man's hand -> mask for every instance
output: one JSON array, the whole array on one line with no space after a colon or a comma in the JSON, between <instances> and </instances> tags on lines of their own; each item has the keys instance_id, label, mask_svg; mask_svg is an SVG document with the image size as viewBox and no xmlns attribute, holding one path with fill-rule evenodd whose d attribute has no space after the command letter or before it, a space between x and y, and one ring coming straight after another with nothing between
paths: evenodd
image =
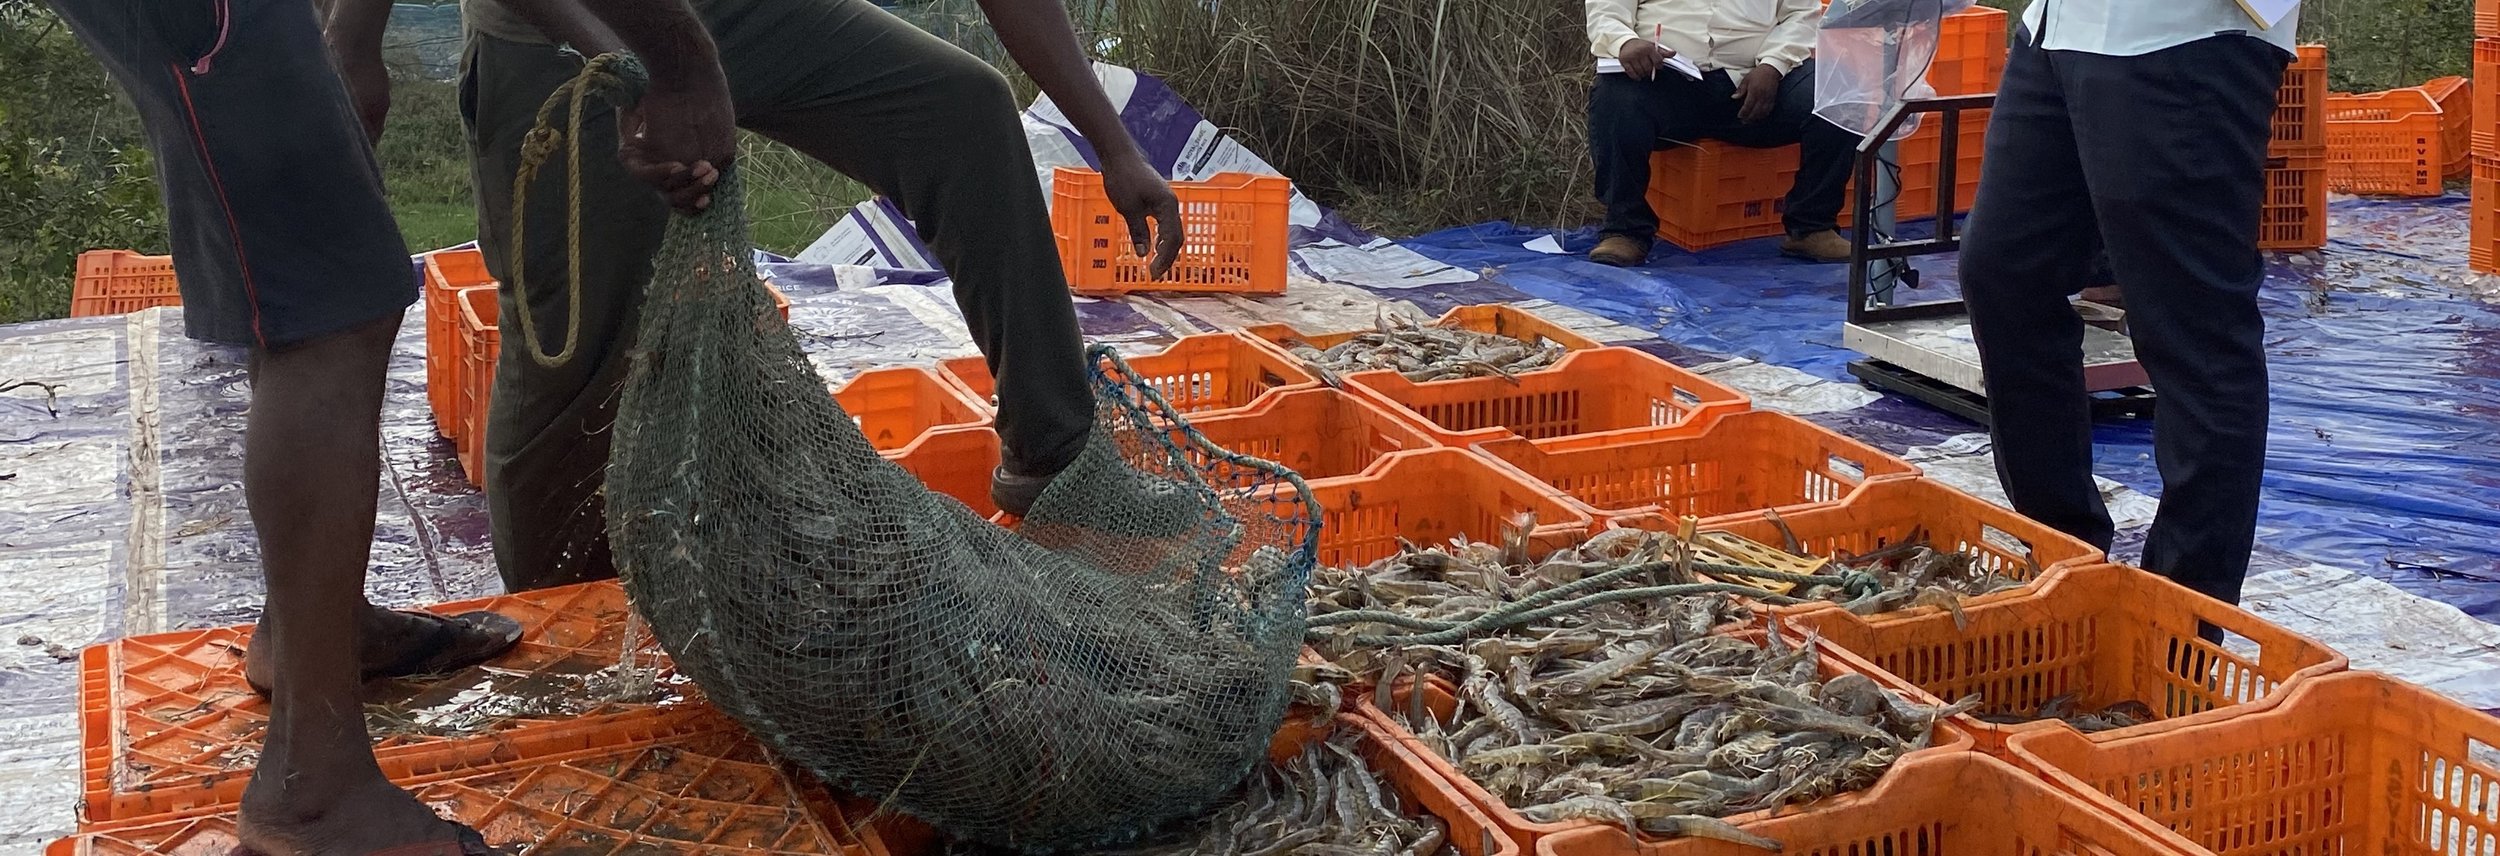
<instances>
[{"instance_id":1,"label":"man's hand","mask_svg":"<svg viewBox=\"0 0 2500 856\"><path fill-rule=\"evenodd\" d=\"M334 58L351 103L359 118L370 142L377 145L384 132L391 103L391 81L379 53L368 53L357 57L334 52Z\"/></svg>"},{"instance_id":2,"label":"man's hand","mask_svg":"<svg viewBox=\"0 0 2500 856\"><path fill-rule=\"evenodd\" d=\"M1177 198L1165 180L1138 155L1131 153L1117 157L1105 157L1103 165L1103 182L1109 201L1123 216L1129 226L1134 252L1148 260L1149 279L1160 280L1172 265L1183 246L1184 237Z\"/></svg>"},{"instance_id":3,"label":"man's hand","mask_svg":"<svg viewBox=\"0 0 2500 856\"><path fill-rule=\"evenodd\" d=\"M698 70L683 80L655 80L639 103L621 113L619 158L628 171L666 196L672 208L686 214L704 212L711 203L711 190L734 156L736 147L734 108L726 84L716 63L707 70Z\"/></svg>"},{"instance_id":4,"label":"man's hand","mask_svg":"<svg viewBox=\"0 0 2500 856\"><path fill-rule=\"evenodd\" d=\"M1752 124L1770 116L1777 104L1783 74L1770 64L1760 64L1746 74L1731 97L1740 102L1738 117L1742 123Z\"/></svg>"},{"instance_id":5,"label":"man's hand","mask_svg":"<svg viewBox=\"0 0 2500 856\"><path fill-rule=\"evenodd\" d=\"M1624 73L1635 80L1650 80L1675 55L1674 51L1659 44L1645 39L1634 38L1623 45L1618 55Z\"/></svg>"}]
</instances>

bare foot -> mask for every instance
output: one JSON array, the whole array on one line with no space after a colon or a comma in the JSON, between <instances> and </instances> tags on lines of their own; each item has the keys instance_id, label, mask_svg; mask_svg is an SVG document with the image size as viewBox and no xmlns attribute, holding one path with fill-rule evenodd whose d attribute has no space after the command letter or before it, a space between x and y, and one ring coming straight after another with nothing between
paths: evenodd
<instances>
[{"instance_id":1,"label":"bare foot","mask_svg":"<svg viewBox=\"0 0 2500 856\"><path fill-rule=\"evenodd\" d=\"M446 638L444 619L366 605L361 616L359 659L367 678L404 676L398 673L374 674L439 656L462 661L484 661L508 649L518 640L521 629L515 621L488 613L474 614L482 619L451 628L456 635ZM270 657L263 656L260 645L245 649L245 675L248 684L265 695L276 679Z\"/></svg>"},{"instance_id":2,"label":"bare foot","mask_svg":"<svg viewBox=\"0 0 2500 856\"><path fill-rule=\"evenodd\" d=\"M265 786L257 776L241 801L238 826L241 847L237 852L266 856L296 856L302 854L357 856L399 847L402 854L439 853L448 856L463 854L463 826L443 819L406 791L400 790L375 772L344 788ZM432 851L408 849L423 844L440 844ZM271 791L291 791L284 795L271 795Z\"/></svg>"}]
</instances>

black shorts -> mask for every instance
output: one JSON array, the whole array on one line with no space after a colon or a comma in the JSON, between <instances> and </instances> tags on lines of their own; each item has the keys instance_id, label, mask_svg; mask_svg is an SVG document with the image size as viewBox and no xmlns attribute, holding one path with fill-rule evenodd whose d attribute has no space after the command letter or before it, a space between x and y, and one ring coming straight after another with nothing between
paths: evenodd
<instances>
[{"instance_id":1,"label":"black shorts","mask_svg":"<svg viewBox=\"0 0 2500 856\"><path fill-rule=\"evenodd\" d=\"M417 298L416 274L385 199L378 164L326 50L310 0L49 0L134 101L145 127L166 209L189 336L206 341L279 349L399 314Z\"/></svg>"}]
</instances>

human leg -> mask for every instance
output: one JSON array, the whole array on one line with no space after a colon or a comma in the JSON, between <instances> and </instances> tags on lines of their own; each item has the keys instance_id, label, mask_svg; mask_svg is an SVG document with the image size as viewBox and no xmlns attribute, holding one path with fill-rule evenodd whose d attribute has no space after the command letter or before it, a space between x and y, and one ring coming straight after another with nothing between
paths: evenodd
<instances>
[{"instance_id":1,"label":"human leg","mask_svg":"<svg viewBox=\"0 0 2500 856\"><path fill-rule=\"evenodd\" d=\"M1666 134L1666 112L1661 90L1666 82L1635 80L1623 74L1599 74L1590 93L1587 120L1590 152L1595 170L1595 195L1606 211L1600 229L1602 236L1630 238L1645 250L1658 231L1659 219L1647 200L1652 155Z\"/></svg>"},{"instance_id":2,"label":"human leg","mask_svg":"<svg viewBox=\"0 0 2500 856\"><path fill-rule=\"evenodd\" d=\"M2091 422L2081 363L2082 326L2069 301L2095 248L2095 223L2060 73L2050 54L2020 39L2011 54L1988 130L1982 177L1961 253L1961 284L1982 366L1999 477L2015 509L2063 532L2106 549L2114 535L2114 527L2092 476Z\"/></svg>"},{"instance_id":3,"label":"human leg","mask_svg":"<svg viewBox=\"0 0 2500 856\"><path fill-rule=\"evenodd\" d=\"M389 353L400 319L389 317L289 348L255 352L251 406L245 435L244 492L261 544L268 599L251 651L274 651L269 719L255 772L241 802L242 843L261 854L361 853L411 842L454 842L459 830L384 778L371 753L360 696L365 641L362 584L374 526L379 460L379 414Z\"/></svg>"},{"instance_id":4,"label":"human leg","mask_svg":"<svg viewBox=\"0 0 2500 856\"><path fill-rule=\"evenodd\" d=\"M238 828L246 844L266 854L357 853L400 844L440 842L456 853L459 831L384 779L370 752L358 692L368 653L390 643L365 633L368 623L389 623L361 597L378 492L379 412L390 347L416 285L362 130L330 65L309 6L276 0L164 5L119 0L66 0L56 7L132 98L147 131L166 204L187 322L194 336L253 348L253 394L245 436L244 488L259 541L268 599L249 657L265 665L274 693L257 767L243 797Z\"/></svg>"},{"instance_id":5,"label":"human leg","mask_svg":"<svg viewBox=\"0 0 2500 856\"><path fill-rule=\"evenodd\" d=\"M1003 467L1015 480L1002 478L998 492L1003 508L1025 501L1079 453L1092 429L1094 400L1074 310L1012 94L1001 76L981 61L861 0L795 0L781 3L750 3L732 17L706 9L746 126L833 166L892 199L909 216L954 281L956 301L997 382ZM845 44L843 52L813 50L820 44Z\"/></svg>"},{"instance_id":6,"label":"human leg","mask_svg":"<svg viewBox=\"0 0 2500 856\"><path fill-rule=\"evenodd\" d=\"M1834 232L1854 164L1858 136L1814 114L1816 64L1810 59L1783 77L1778 103L1771 116L1759 123L1776 128L1782 137L1792 137L1799 145L1799 170L1784 204L1783 223L1790 237Z\"/></svg>"},{"instance_id":7,"label":"human leg","mask_svg":"<svg viewBox=\"0 0 2500 856\"><path fill-rule=\"evenodd\" d=\"M2155 428L2156 460L2164 479L2160 507L2145 546L2144 565L2210 597L2236 603L2251 551L2265 454L2268 396L2262 319L2255 299L2264 273L2256 243L2264 186L2263 172L2276 91L2288 57L2261 40L2225 35L2137 57L2086 57L2073 84L2078 139L2110 265L2127 303L2130 333L2160 399Z\"/></svg>"},{"instance_id":8,"label":"human leg","mask_svg":"<svg viewBox=\"0 0 2500 856\"><path fill-rule=\"evenodd\" d=\"M512 255L513 181L520 168L520 147L546 97L580 70L581 60L551 47L474 35L471 39L460 99L470 138L482 251L489 270L502 284L498 300L502 343L487 420L485 476L496 561L508 591L519 591L615 576L606 536L603 489L611 432L651 260L669 212L661 198L626 172L616 158L615 112L602 101L586 113L581 133L581 315L573 318L570 223L572 177L560 152L530 188L521 256ZM545 365L531 354L534 347L549 356L561 350L572 324L579 324L575 353L561 365ZM520 311L526 301L536 330L535 344L523 330Z\"/></svg>"}]
</instances>

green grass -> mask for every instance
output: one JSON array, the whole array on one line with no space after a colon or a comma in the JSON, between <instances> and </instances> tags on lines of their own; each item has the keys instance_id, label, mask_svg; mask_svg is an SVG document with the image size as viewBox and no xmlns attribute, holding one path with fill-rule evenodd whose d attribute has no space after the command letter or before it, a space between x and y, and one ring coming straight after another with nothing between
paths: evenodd
<instances>
[{"instance_id":1,"label":"green grass","mask_svg":"<svg viewBox=\"0 0 2500 856\"><path fill-rule=\"evenodd\" d=\"M840 215L872 194L864 187L804 156L768 141L749 139L747 148L752 190L748 198L754 243L760 248L790 256L811 243ZM447 199L426 187L404 179L389 188L394 215L410 250L419 252L464 243L476 237L476 219L464 168L455 198ZM773 180L762 178L768 172Z\"/></svg>"},{"instance_id":2,"label":"green grass","mask_svg":"<svg viewBox=\"0 0 2500 856\"><path fill-rule=\"evenodd\" d=\"M422 252L463 243L476 238L475 208L470 204L427 201L392 200L393 211L407 245L412 252Z\"/></svg>"}]
</instances>

